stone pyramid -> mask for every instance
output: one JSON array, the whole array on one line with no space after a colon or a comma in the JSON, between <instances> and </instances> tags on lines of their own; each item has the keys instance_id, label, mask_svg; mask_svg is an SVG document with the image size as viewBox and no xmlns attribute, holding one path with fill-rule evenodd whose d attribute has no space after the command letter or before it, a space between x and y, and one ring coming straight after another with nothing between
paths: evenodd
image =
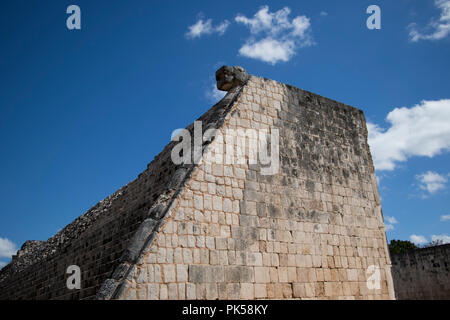
<instances>
[{"instance_id":1,"label":"stone pyramid","mask_svg":"<svg viewBox=\"0 0 450 320\"><path fill-rule=\"evenodd\" d=\"M215 73L219 90L227 91L227 95L195 122L182 131L148 166L139 177L96 205L47 241L26 241L9 265L0 270L0 299L308 299L394 299L391 266L376 179L367 140L366 122L361 110L282 83L248 74L243 68L224 66ZM77 265L80 271L80 289L69 289L67 267Z\"/></svg>"}]
</instances>

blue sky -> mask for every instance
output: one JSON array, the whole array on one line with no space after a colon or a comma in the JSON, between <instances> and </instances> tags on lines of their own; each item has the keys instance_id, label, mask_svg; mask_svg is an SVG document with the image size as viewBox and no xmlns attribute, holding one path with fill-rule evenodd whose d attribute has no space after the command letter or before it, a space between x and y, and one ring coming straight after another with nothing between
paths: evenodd
<instances>
[{"instance_id":1,"label":"blue sky","mask_svg":"<svg viewBox=\"0 0 450 320\"><path fill-rule=\"evenodd\" d=\"M210 108L220 98L213 89L215 70L222 65L241 65L250 73L284 82L363 109L369 123L370 141L379 180L384 215L389 218L388 239L410 239L420 244L437 237L446 240L450 234L449 184L450 110L450 0L346 1L99 1L18 1L3 1L0 5L0 205L0 266L8 262L11 255L26 240L45 240L101 200L136 177L169 141L173 130L187 125ZM73 3L81 8L81 30L68 30L66 8ZM374 3L381 8L381 30L368 30L366 8Z\"/></svg>"}]
</instances>

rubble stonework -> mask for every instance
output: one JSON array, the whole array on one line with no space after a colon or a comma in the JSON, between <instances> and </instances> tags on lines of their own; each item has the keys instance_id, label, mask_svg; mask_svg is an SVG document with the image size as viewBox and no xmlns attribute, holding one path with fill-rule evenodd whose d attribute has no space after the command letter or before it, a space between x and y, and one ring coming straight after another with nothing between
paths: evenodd
<instances>
[{"instance_id":1,"label":"rubble stonework","mask_svg":"<svg viewBox=\"0 0 450 320\"><path fill-rule=\"evenodd\" d=\"M405 253L392 255L392 274L394 283L396 298L400 300L428 300L450 299L450 244L431 247L416 249Z\"/></svg>"},{"instance_id":2,"label":"rubble stonework","mask_svg":"<svg viewBox=\"0 0 450 320\"><path fill-rule=\"evenodd\" d=\"M216 163L208 156L225 141L214 137L202 145L204 156L200 164L173 165L169 155L176 142L168 145L139 177L121 190L95 219L74 236L64 237L44 259L26 259L32 252L22 254L0 272L0 299L30 298L35 299L369 299L394 299L389 256L379 196L367 139L365 117L360 110L291 86L267 79L249 75L240 67L222 67L216 74L219 89L228 91L227 95L200 118L204 130L214 128L225 137L227 131L237 132L248 129L279 131L279 171L271 175L261 175L261 164L235 163ZM72 291L65 288L65 268L73 263L81 267L82 285L80 290ZM377 266L380 277L380 287L368 289L368 266ZM17 272L15 268L22 261L33 261L21 265ZM192 124L187 129L193 131Z\"/></svg>"}]
</instances>

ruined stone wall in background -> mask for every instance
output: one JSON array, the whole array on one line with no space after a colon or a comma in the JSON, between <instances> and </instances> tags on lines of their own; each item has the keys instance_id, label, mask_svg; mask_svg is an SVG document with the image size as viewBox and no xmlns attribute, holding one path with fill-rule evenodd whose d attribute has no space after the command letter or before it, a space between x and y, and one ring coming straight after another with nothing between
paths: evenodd
<instances>
[{"instance_id":1,"label":"ruined stone wall in background","mask_svg":"<svg viewBox=\"0 0 450 320\"><path fill-rule=\"evenodd\" d=\"M450 244L414 250L401 254L392 255L392 273L396 295L397 299L403 300L418 299L450 299Z\"/></svg>"},{"instance_id":2,"label":"ruined stone wall in background","mask_svg":"<svg viewBox=\"0 0 450 320\"><path fill-rule=\"evenodd\" d=\"M237 164L220 164L206 160L196 167L177 198L177 204L167 216L158 234L139 260L117 298L122 299L388 299L394 298L391 267L376 180L367 141L366 123L362 111L299 89L274 81L252 76L232 109L227 115L220 131L225 137L227 129L278 129L280 137L280 169L275 175L261 175L261 165ZM380 287L370 289L367 285L369 266L374 266L380 270ZM209 151L217 148L223 142L216 138L211 144Z\"/></svg>"}]
</instances>

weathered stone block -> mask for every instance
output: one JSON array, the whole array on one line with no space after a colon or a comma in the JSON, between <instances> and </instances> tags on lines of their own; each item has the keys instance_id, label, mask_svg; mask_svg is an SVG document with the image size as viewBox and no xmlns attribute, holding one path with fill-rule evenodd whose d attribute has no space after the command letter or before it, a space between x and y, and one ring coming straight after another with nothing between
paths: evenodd
<instances>
[{"instance_id":1,"label":"weathered stone block","mask_svg":"<svg viewBox=\"0 0 450 320\"><path fill-rule=\"evenodd\" d=\"M248 299L246 300L254 299L255 295L254 288L254 284L252 283L241 283L240 298L243 299Z\"/></svg>"},{"instance_id":2,"label":"weathered stone block","mask_svg":"<svg viewBox=\"0 0 450 320\"><path fill-rule=\"evenodd\" d=\"M254 275L253 268L244 266L226 266L225 268L224 266L225 274L225 281L234 283L235 282L254 282Z\"/></svg>"},{"instance_id":3,"label":"weathered stone block","mask_svg":"<svg viewBox=\"0 0 450 320\"><path fill-rule=\"evenodd\" d=\"M176 280L175 266L171 264L167 265L163 265L164 278L164 282L167 283L171 282L175 282Z\"/></svg>"},{"instance_id":4,"label":"weathered stone block","mask_svg":"<svg viewBox=\"0 0 450 320\"><path fill-rule=\"evenodd\" d=\"M255 282L258 283L269 283L270 281L270 276L269 267L256 267L254 268L255 276Z\"/></svg>"}]
</instances>

